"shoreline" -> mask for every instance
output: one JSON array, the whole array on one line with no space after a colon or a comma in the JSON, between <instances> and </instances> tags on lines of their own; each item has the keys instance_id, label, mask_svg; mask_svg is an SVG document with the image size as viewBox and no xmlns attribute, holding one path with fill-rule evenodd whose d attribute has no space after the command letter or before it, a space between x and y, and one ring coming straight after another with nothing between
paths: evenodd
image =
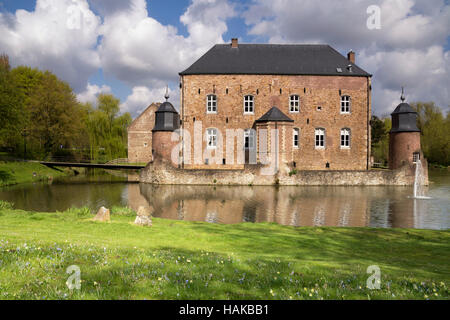
<instances>
[{"instance_id":1,"label":"shoreline","mask_svg":"<svg viewBox=\"0 0 450 320\"><path fill-rule=\"evenodd\" d=\"M67 168L61 169L53 169L45 166L37 162L28 162L10 161L6 162L0 161L0 187L4 187L21 184L35 182L50 181L56 178L74 175L74 171Z\"/></svg>"}]
</instances>

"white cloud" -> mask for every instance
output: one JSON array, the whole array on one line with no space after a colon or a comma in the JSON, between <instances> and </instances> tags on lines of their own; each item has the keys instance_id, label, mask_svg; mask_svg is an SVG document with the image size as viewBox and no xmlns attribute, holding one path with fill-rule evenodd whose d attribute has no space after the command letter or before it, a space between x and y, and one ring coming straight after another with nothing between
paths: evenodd
<instances>
[{"instance_id":1,"label":"white cloud","mask_svg":"<svg viewBox=\"0 0 450 320\"><path fill-rule=\"evenodd\" d=\"M187 27L190 36L186 37L179 35L175 27L168 25L164 25L148 15L145 0L132 0L130 8L105 16L104 23L101 29L102 41L99 50L104 72L110 74L132 86L162 87L168 82L176 81L179 73L185 69L214 44L223 42L222 35L227 29L225 21L235 14L231 5L225 0L194 0L180 19Z\"/></svg>"},{"instance_id":2,"label":"white cloud","mask_svg":"<svg viewBox=\"0 0 450 320\"><path fill-rule=\"evenodd\" d=\"M374 72L373 87L374 91L373 96L373 102L377 109L378 114L391 112L399 102L401 86L405 86L407 101L434 101L438 105L446 109L450 101L450 95L448 89L448 85L450 82L450 52L445 52L441 46L433 46L424 50L411 49L407 50L401 50L389 52L381 51L374 53L362 53L360 59L362 65L370 65Z\"/></svg>"},{"instance_id":3,"label":"white cloud","mask_svg":"<svg viewBox=\"0 0 450 320\"><path fill-rule=\"evenodd\" d=\"M31 12L23 10L17 10L14 15L0 13L0 50L8 54L13 65L23 64L42 69L48 69L70 83L77 92L86 88L88 77L100 67L100 61L96 50L98 31L100 20L90 9L86 0L37 0L35 11Z\"/></svg>"},{"instance_id":4,"label":"white cloud","mask_svg":"<svg viewBox=\"0 0 450 320\"><path fill-rule=\"evenodd\" d=\"M120 105L121 113L130 112L133 117L137 116L147 108L151 104L165 101L164 97L166 92L166 87L161 87L149 89L148 87L142 86L138 86L133 88L132 92L127 98L125 102ZM169 87L169 96L170 94L169 102L171 102L178 111L179 99L179 90L171 90Z\"/></svg>"},{"instance_id":5,"label":"white cloud","mask_svg":"<svg viewBox=\"0 0 450 320\"><path fill-rule=\"evenodd\" d=\"M111 93L111 89L110 87L106 85L102 85L101 87L97 85L92 85L88 83L86 90L76 95L79 102L86 103L90 103L94 105L96 104L97 98L98 95L104 93Z\"/></svg>"},{"instance_id":6,"label":"white cloud","mask_svg":"<svg viewBox=\"0 0 450 320\"><path fill-rule=\"evenodd\" d=\"M273 43L327 43L344 53L353 48L357 52L356 63L373 75L373 108L375 113L380 114L392 111L393 105L398 104L401 86L405 84L408 94L408 101L434 101L446 109L449 101L448 83L450 83L449 72L449 52L444 52L444 47L450 34L450 5L442 0L433 1L421 0L375 0L347 1L324 0L320 1L306 0L255 0L243 14L245 21L250 28L249 33L259 39L267 39ZM366 23L369 16L366 11L370 5L378 5L381 9L381 30L368 30Z\"/></svg>"}]
</instances>

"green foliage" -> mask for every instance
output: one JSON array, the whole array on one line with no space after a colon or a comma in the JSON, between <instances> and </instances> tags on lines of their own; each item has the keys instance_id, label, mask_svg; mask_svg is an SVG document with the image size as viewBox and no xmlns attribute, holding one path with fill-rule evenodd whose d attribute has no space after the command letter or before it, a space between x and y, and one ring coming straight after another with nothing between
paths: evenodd
<instances>
[{"instance_id":1,"label":"green foliage","mask_svg":"<svg viewBox=\"0 0 450 320\"><path fill-rule=\"evenodd\" d=\"M0 55L0 145L6 145L17 137L20 132L16 126L22 121L22 108L21 99L16 82L10 67L8 55Z\"/></svg>"},{"instance_id":2,"label":"green foliage","mask_svg":"<svg viewBox=\"0 0 450 320\"><path fill-rule=\"evenodd\" d=\"M384 166L386 166L388 162L389 152L389 132L391 128L391 119L389 118L380 119L374 115L372 118L371 125L372 141L371 145L372 155L376 163L380 163Z\"/></svg>"},{"instance_id":3,"label":"green foliage","mask_svg":"<svg viewBox=\"0 0 450 320\"><path fill-rule=\"evenodd\" d=\"M289 172L289 176L296 175L298 173L297 169L293 169Z\"/></svg>"},{"instance_id":4,"label":"green foliage","mask_svg":"<svg viewBox=\"0 0 450 320\"><path fill-rule=\"evenodd\" d=\"M32 133L33 137L41 139L46 157L59 148L66 147L72 147L73 140L81 126L78 109L78 104L74 94L68 84L60 80L54 75L49 72L45 72L42 80L39 84L36 91L30 99L30 115L34 123Z\"/></svg>"},{"instance_id":5,"label":"green foliage","mask_svg":"<svg viewBox=\"0 0 450 320\"><path fill-rule=\"evenodd\" d=\"M426 158L427 158L430 163L435 163L446 166L450 166L450 113L447 113L446 118L443 114L441 109L432 102L417 102L410 105L418 112L418 118L417 123L418 127L421 131L421 139L422 149Z\"/></svg>"},{"instance_id":6,"label":"green foliage","mask_svg":"<svg viewBox=\"0 0 450 320\"><path fill-rule=\"evenodd\" d=\"M9 210L13 209L13 206L15 206L11 203L6 201L0 200L0 210Z\"/></svg>"},{"instance_id":7,"label":"green foliage","mask_svg":"<svg viewBox=\"0 0 450 320\"><path fill-rule=\"evenodd\" d=\"M111 210L111 214L113 215L124 216L129 216L134 217L136 216L136 212L132 209L128 207L112 206Z\"/></svg>"},{"instance_id":8,"label":"green foliage","mask_svg":"<svg viewBox=\"0 0 450 320\"><path fill-rule=\"evenodd\" d=\"M0 147L7 148L14 152L16 156L23 156L26 148L27 159L42 159L54 157L77 161L82 159L106 162L113 159L127 157L127 128L132 120L129 113L119 114L120 101L112 95L103 94L98 97L97 109L89 104L82 104L77 101L72 89L66 82L62 81L49 71L42 71L25 66L20 66L11 70L8 56L0 55Z\"/></svg>"},{"instance_id":9,"label":"green foliage","mask_svg":"<svg viewBox=\"0 0 450 320\"><path fill-rule=\"evenodd\" d=\"M448 111L446 116L443 114L442 109L436 106L434 102L417 102L409 104L418 112L417 126L421 131L421 145L425 158L431 163L446 166L450 166L450 114ZM371 120L372 144L372 153L375 161L386 165L389 157L389 132L391 128L391 118L378 119L375 115Z\"/></svg>"},{"instance_id":10,"label":"green foliage","mask_svg":"<svg viewBox=\"0 0 450 320\"><path fill-rule=\"evenodd\" d=\"M106 161L118 158L127 158L127 128L132 120L129 112L119 116L119 105L120 101L113 96L108 94L100 94L98 97L98 106L95 110L91 105L85 105L83 109L87 110L87 115L84 119L84 123L88 134L90 147L90 158L97 161Z\"/></svg>"}]
</instances>

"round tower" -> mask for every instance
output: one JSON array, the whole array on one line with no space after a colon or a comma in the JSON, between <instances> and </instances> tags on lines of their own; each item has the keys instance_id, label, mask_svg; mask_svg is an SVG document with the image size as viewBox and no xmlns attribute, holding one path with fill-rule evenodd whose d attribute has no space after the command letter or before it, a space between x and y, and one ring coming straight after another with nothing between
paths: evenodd
<instances>
[{"instance_id":1,"label":"round tower","mask_svg":"<svg viewBox=\"0 0 450 320\"><path fill-rule=\"evenodd\" d=\"M389 169L396 169L406 164L412 165L418 160L422 159L423 157L421 149L420 136L420 131L417 127L416 120L417 122L417 113L407 102L406 104L402 87L401 102L391 115L392 119L392 128L390 132L389 151Z\"/></svg>"},{"instance_id":2,"label":"round tower","mask_svg":"<svg viewBox=\"0 0 450 320\"><path fill-rule=\"evenodd\" d=\"M167 90L165 96L166 101L160 105L158 109L155 113L155 125L152 131L153 159L163 159L171 161L172 149L179 143L178 139L174 139L177 141L172 141L172 133L180 127L180 118L178 113L173 106L168 100L169 96ZM176 162L178 162L177 158Z\"/></svg>"}]
</instances>

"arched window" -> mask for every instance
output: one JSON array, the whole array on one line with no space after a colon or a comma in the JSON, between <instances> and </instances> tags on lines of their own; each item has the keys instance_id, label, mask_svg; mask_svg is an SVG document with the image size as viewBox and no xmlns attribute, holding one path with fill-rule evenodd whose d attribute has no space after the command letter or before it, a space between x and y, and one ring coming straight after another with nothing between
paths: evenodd
<instances>
[{"instance_id":1,"label":"arched window","mask_svg":"<svg viewBox=\"0 0 450 320\"><path fill-rule=\"evenodd\" d=\"M345 113L350 113L351 107L351 100L350 96L346 95L342 96L341 97L341 113L347 114Z\"/></svg>"},{"instance_id":2,"label":"arched window","mask_svg":"<svg viewBox=\"0 0 450 320\"><path fill-rule=\"evenodd\" d=\"M206 105L207 109L207 113L217 113L217 96L213 94L209 95L207 95L207 101Z\"/></svg>"},{"instance_id":3,"label":"arched window","mask_svg":"<svg viewBox=\"0 0 450 320\"><path fill-rule=\"evenodd\" d=\"M295 148L299 148L299 144L300 132L299 128L294 128L293 131L293 147Z\"/></svg>"},{"instance_id":4,"label":"arched window","mask_svg":"<svg viewBox=\"0 0 450 320\"><path fill-rule=\"evenodd\" d=\"M326 148L325 147L325 129L321 128L316 128L315 131L315 148L320 149Z\"/></svg>"},{"instance_id":5,"label":"arched window","mask_svg":"<svg viewBox=\"0 0 450 320\"><path fill-rule=\"evenodd\" d=\"M245 96L244 97L244 114L253 114L254 112L254 97L251 95L247 95Z\"/></svg>"},{"instance_id":6,"label":"arched window","mask_svg":"<svg viewBox=\"0 0 450 320\"><path fill-rule=\"evenodd\" d=\"M217 147L217 129L215 128L211 128L207 129L207 148L213 148L213 149Z\"/></svg>"},{"instance_id":7,"label":"arched window","mask_svg":"<svg viewBox=\"0 0 450 320\"><path fill-rule=\"evenodd\" d=\"M341 128L340 134L341 138L340 139L341 142L340 143L341 148L346 149L350 148L351 130L348 128L343 128L342 130Z\"/></svg>"},{"instance_id":8,"label":"arched window","mask_svg":"<svg viewBox=\"0 0 450 320\"><path fill-rule=\"evenodd\" d=\"M298 113L300 110L300 97L297 95L292 95L290 96L289 111L292 113Z\"/></svg>"}]
</instances>

